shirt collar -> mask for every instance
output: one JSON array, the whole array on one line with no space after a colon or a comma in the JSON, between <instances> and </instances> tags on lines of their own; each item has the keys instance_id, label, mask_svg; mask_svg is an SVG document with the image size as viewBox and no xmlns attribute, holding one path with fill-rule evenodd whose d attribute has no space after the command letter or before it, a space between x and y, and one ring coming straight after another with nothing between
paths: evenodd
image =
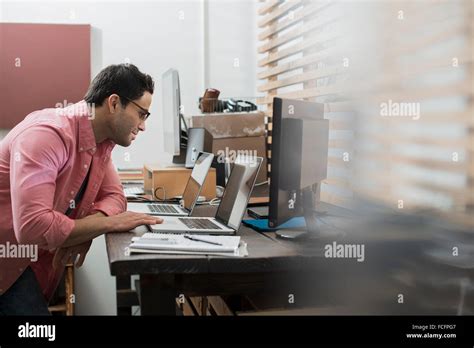
<instances>
[{"instance_id":1,"label":"shirt collar","mask_svg":"<svg viewBox=\"0 0 474 348\"><path fill-rule=\"evenodd\" d=\"M75 114L78 119L78 152L88 151L97 147L95 136L92 127L91 121L93 118L86 102L83 100L78 103L72 105L75 109ZM111 151L116 144L112 141L108 139L102 143L107 147L107 151Z\"/></svg>"}]
</instances>

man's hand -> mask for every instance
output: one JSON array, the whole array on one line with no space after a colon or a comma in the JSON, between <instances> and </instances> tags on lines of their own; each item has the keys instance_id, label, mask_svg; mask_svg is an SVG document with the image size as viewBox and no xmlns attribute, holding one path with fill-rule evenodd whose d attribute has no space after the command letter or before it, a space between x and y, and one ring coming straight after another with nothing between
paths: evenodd
<instances>
[{"instance_id":1,"label":"man's hand","mask_svg":"<svg viewBox=\"0 0 474 348\"><path fill-rule=\"evenodd\" d=\"M163 219L145 214L132 212L127 211L123 213L113 216L108 217L111 229L110 233L111 232L126 232L131 230L139 226L144 225L148 225L159 224L163 222Z\"/></svg>"},{"instance_id":2,"label":"man's hand","mask_svg":"<svg viewBox=\"0 0 474 348\"><path fill-rule=\"evenodd\" d=\"M87 241L81 244L69 247L61 248L57 249L55 255L53 259L53 265L55 269L65 265L69 263L75 263L76 267L81 267L85 259L85 257L91 246L92 240ZM77 258L78 256L80 256L78 261Z\"/></svg>"},{"instance_id":3,"label":"man's hand","mask_svg":"<svg viewBox=\"0 0 474 348\"><path fill-rule=\"evenodd\" d=\"M125 212L114 216L106 217L101 212L87 217L81 220L87 220L97 224L103 219L107 219L107 225L106 232L127 232L141 225L145 225L158 224L163 222L163 219L150 216L151 215L131 212ZM81 267L85 259L85 257L92 243L92 239L80 244L72 245L57 249L53 261L53 266L56 268L66 265L68 263L72 263L76 262L76 267ZM76 259L79 255L79 260Z\"/></svg>"},{"instance_id":4,"label":"man's hand","mask_svg":"<svg viewBox=\"0 0 474 348\"><path fill-rule=\"evenodd\" d=\"M127 232L141 225L148 225L162 223L162 219L145 214L130 212L126 212L113 216L106 216L100 212L82 219L75 220L75 226L71 233L61 247L73 247L89 241L103 234L111 232Z\"/></svg>"}]
</instances>

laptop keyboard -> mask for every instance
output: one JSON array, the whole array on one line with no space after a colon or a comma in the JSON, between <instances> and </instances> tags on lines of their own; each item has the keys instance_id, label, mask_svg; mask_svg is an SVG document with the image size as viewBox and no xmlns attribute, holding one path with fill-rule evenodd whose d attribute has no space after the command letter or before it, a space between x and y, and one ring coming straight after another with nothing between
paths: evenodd
<instances>
[{"instance_id":1,"label":"laptop keyboard","mask_svg":"<svg viewBox=\"0 0 474 348\"><path fill-rule=\"evenodd\" d=\"M157 213L168 214L172 213L175 214L182 213L176 209L173 205L159 204L149 204L147 206L152 213Z\"/></svg>"},{"instance_id":2,"label":"laptop keyboard","mask_svg":"<svg viewBox=\"0 0 474 348\"><path fill-rule=\"evenodd\" d=\"M185 224L188 228L193 229L207 229L219 230L223 229L208 219L191 219L179 218L180 221Z\"/></svg>"}]
</instances>

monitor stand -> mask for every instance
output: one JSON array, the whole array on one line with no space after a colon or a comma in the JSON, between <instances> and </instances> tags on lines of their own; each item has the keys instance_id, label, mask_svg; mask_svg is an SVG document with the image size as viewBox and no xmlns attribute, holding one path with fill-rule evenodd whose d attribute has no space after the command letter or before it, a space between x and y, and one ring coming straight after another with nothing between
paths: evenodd
<instances>
[{"instance_id":1,"label":"monitor stand","mask_svg":"<svg viewBox=\"0 0 474 348\"><path fill-rule=\"evenodd\" d=\"M177 155L173 156L173 160L172 161L175 167L176 166L185 166L186 158L186 149L181 148L180 153L180 155Z\"/></svg>"},{"instance_id":2,"label":"monitor stand","mask_svg":"<svg viewBox=\"0 0 474 348\"><path fill-rule=\"evenodd\" d=\"M188 139L187 131L181 130L180 137L180 154L178 155L173 156L173 160L172 161L175 167L184 167L186 163L186 162Z\"/></svg>"},{"instance_id":3,"label":"monitor stand","mask_svg":"<svg viewBox=\"0 0 474 348\"><path fill-rule=\"evenodd\" d=\"M307 237L308 233L306 230L277 230L275 233L278 238L280 238L290 240L298 240Z\"/></svg>"},{"instance_id":4,"label":"monitor stand","mask_svg":"<svg viewBox=\"0 0 474 348\"><path fill-rule=\"evenodd\" d=\"M299 229L277 230L275 233L277 237L284 239L294 240L308 238L312 237L316 237L320 235L320 229L318 226L317 214L315 210L315 204L314 197L317 191L317 186L320 184L316 184L311 187L308 187L302 190L303 200L303 214L305 219L306 225L306 229Z\"/></svg>"}]
</instances>

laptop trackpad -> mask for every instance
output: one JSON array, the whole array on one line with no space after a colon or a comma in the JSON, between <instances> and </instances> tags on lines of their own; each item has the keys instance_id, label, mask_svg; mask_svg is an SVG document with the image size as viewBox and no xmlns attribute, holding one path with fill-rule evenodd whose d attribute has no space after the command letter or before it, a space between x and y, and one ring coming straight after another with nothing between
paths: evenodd
<instances>
[{"instance_id":1,"label":"laptop trackpad","mask_svg":"<svg viewBox=\"0 0 474 348\"><path fill-rule=\"evenodd\" d=\"M169 219L164 218L163 221L164 222L160 225L175 226L182 226L182 223L179 222L179 220L173 218Z\"/></svg>"}]
</instances>

